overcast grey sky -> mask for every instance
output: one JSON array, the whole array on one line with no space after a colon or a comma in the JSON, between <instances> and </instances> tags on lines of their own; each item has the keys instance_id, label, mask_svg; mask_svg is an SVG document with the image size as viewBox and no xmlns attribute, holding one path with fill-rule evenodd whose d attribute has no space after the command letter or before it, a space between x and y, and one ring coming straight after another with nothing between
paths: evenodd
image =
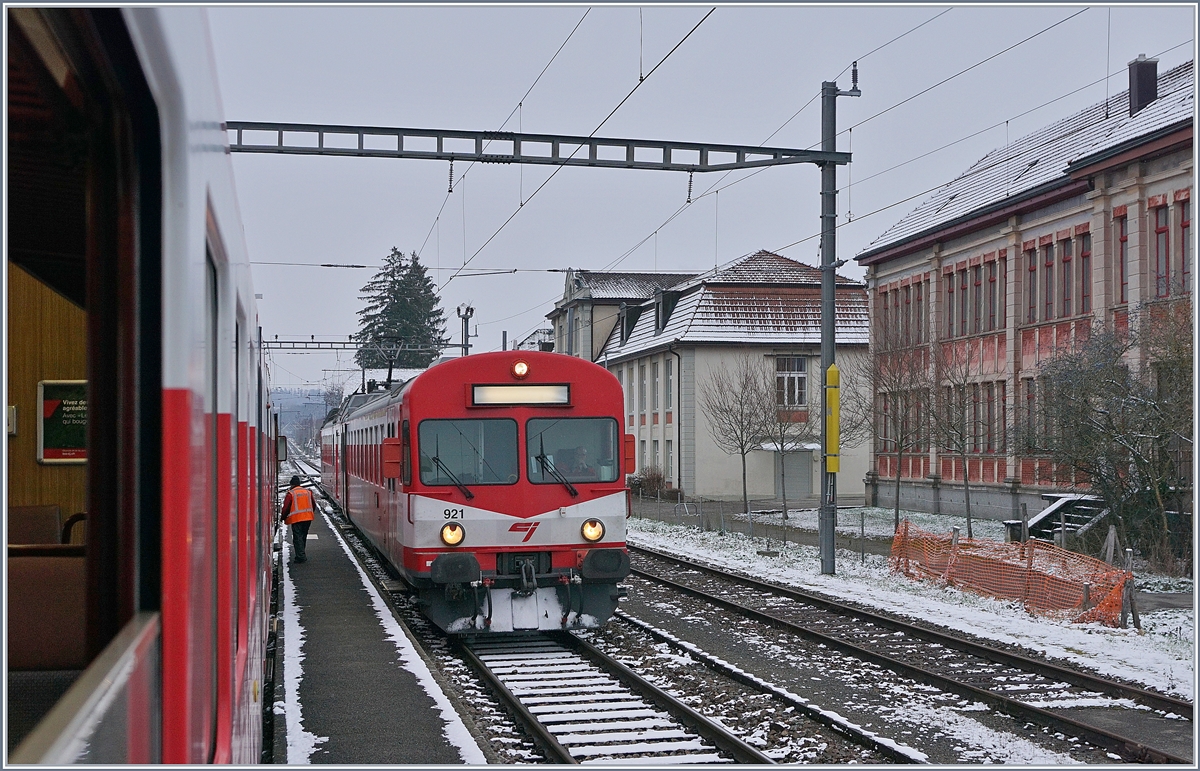
<instances>
[{"instance_id":1,"label":"overcast grey sky","mask_svg":"<svg viewBox=\"0 0 1200 771\"><path fill-rule=\"evenodd\" d=\"M839 149L853 152L852 167L839 169L837 256L850 260L942 183L997 146L1127 88L1126 63L1138 55L1158 56L1160 72L1194 57L1196 20L1194 4L1099 6L720 6L668 57L713 5L662 6L213 7L209 14L218 78L227 119L589 135L648 73L652 72L596 136L809 148L820 145L820 82L833 79L848 90L850 62L859 60L861 97L838 99ZM456 305L473 303L479 334L475 351L499 350L502 330L516 340L541 327L564 287L561 269L701 271L763 248L818 264L819 170L807 164L695 177L690 207L686 173L565 167L533 198L554 167L455 164L455 192L447 194L448 163L431 161L233 154L233 164L249 254L257 263L253 271L264 335L342 338L357 330L358 293L373 271L306 267L323 263L379 264L392 247L418 252L440 285L467 261L470 269L523 269L513 275L457 276L440 290L451 336L460 339ZM275 385L357 382L347 356L275 353ZM859 279L863 272L852 262L841 272Z\"/></svg>"}]
</instances>

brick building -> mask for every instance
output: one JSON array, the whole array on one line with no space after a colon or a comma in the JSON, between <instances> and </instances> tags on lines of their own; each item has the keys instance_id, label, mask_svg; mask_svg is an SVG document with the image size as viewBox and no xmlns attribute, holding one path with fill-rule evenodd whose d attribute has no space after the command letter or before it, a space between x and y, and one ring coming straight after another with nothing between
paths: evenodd
<instances>
[{"instance_id":1,"label":"brick building","mask_svg":"<svg viewBox=\"0 0 1200 771\"><path fill-rule=\"evenodd\" d=\"M1191 61L1158 75L1156 61L1140 57L1129 65L1131 89L994 150L910 212L855 259L867 269L873 346L884 330L904 330L903 344L931 355L951 348L970 360L969 408L972 435L967 467L927 439L901 465L886 436L873 443L867 495L883 506L894 503L893 485L882 483L900 470L902 508L951 513L963 511L963 474L969 474L973 515L997 519L1017 518L1022 502L1034 513L1044 505L1040 495L1058 485L1046 460L1019 456L1010 432L1014 414L1037 400L1037 365L1083 338L1096 322L1120 328L1137 309L1191 292L1193 243L1190 196L1194 183L1193 122L1195 85Z\"/></svg>"}]
</instances>

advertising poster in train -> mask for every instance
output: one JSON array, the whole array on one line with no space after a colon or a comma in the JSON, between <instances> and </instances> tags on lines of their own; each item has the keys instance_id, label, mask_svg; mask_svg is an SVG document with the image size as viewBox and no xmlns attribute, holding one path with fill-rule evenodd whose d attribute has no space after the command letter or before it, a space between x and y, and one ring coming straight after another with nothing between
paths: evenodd
<instances>
[{"instance_id":1,"label":"advertising poster in train","mask_svg":"<svg viewBox=\"0 0 1200 771\"><path fill-rule=\"evenodd\" d=\"M41 416L38 422L38 434L37 461L44 464L81 464L87 461L87 380L64 381L41 381L38 385L38 401L41 406Z\"/></svg>"}]
</instances>

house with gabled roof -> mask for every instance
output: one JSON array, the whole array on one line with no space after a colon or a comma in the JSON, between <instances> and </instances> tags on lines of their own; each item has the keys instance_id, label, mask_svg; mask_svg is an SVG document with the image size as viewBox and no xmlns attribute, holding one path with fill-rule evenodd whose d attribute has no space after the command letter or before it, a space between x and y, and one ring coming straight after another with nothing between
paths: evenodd
<instances>
[{"instance_id":1,"label":"house with gabled roof","mask_svg":"<svg viewBox=\"0 0 1200 771\"><path fill-rule=\"evenodd\" d=\"M1120 330L1139 309L1191 296L1193 242L1190 196L1194 183L1193 126L1195 85L1192 61L1158 74L1157 61L1143 56L1129 63L1130 89L995 149L923 201L855 258L867 271L873 347L885 330L906 329L905 345L931 354L952 349L969 364L967 406L970 446L966 464L928 440L915 453L901 454L886 436L874 440L867 497L880 505L893 505L893 485L873 482L900 474L902 508L958 514L965 510L964 479L970 479L972 514L995 519L1018 519L1022 503L1033 513L1043 508L1042 495L1070 483L1047 459L1021 456L1011 430L1022 415L1033 416L1039 392L1038 365L1085 338L1094 323Z\"/></svg>"},{"instance_id":2,"label":"house with gabled roof","mask_svg":"<svg viewBox=\"0 0 1200 771\"><path fill-rule=\"evenodd\" d=\"M688 273L643 273L609 272L568 269L563 296L555 305L555 309L546 315L552 326L555 351L595 361L615 324L620 307L624 304L637 305L654 296L656 292L691 278L696 274Z\"/></svg>"},{"instance_id":3,"label":"house with gabled roof","mask_svg":"<svg viewBox=\"0 0 1200 771\"><path fill-rule=\"evenodd\" d=\"M741 497L741 459L721 452L709 432L706 417L698 406L699 389L721 365L734 366L743 355L761 356L776 372L780 408L795 412L797 419L816 420L820 410L820 269L762 250L725 266L658 288L643 302L625 302L596 358L619 378L626 394L626 432L637 437L637 468L658 467L671 487L682 488L688 496L735 500ZM749 493L756 498L777 498L781 470L786 474L789 501L802 501L819 492L820 448L815 442L782 458L766 443L747 457ZM862 284L838 275L836 283L836 339L838 359L865 355L868 339L866 294ZM839 493L846 500L861 500L868 463L867 447L842 447Z\"/></svg>"}]
</instances>

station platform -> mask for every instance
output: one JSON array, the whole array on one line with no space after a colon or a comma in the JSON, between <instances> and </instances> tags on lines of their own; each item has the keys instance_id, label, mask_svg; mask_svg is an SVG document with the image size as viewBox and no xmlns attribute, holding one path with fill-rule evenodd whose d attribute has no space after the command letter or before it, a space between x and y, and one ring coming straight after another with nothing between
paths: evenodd
<instances>
[{"instance_id":1,"label":"station platform","mask_svg":"<svg viewBox=\"0 0 1200 771\"><path fill-rule=\"evenodd\" d=\"M278 605L274 701L273 762L292 765L314 763L349 765L382 764L390 765L485 764L488 760L460 717L450 697L444 693L428 665L327 518L318 514L309 532L305 563L294 564L289 527L282 527L281 586Z\"/></svg>"}]
</instances>

